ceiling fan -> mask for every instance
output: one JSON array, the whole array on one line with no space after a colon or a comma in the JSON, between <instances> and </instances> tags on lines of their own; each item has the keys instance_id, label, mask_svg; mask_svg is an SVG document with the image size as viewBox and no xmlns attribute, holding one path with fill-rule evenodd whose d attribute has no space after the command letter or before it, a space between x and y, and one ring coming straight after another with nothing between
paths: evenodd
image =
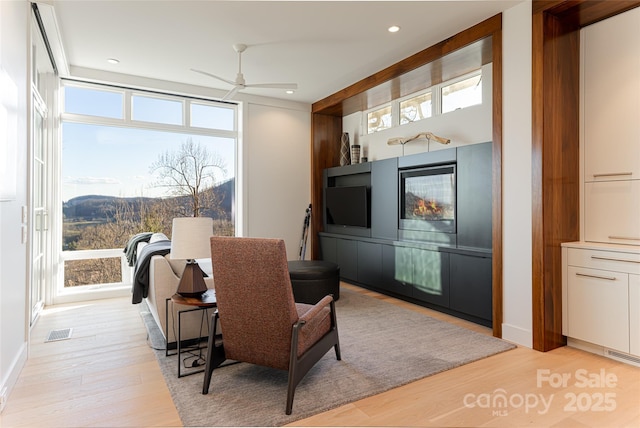
<instances>
[{"instance_id":1,"label":"ceiling fan","mask_svg":"<svg viewBox=\"0 0 640 428\"><path fill-rule=\"evenodd\" d=\"M293 83L268 83L246 84L241 68L242 64L241 59L242 53L246 50L248 46L244 44L234 44L233 48L238 54L238 72L234 82L207 72L195 69L190 69L193 71L216 79L234 86L222 99L223 101L232 98L237 92L246 88L265 88L278 89L293 90L297 89L297 84Z\"/></svg>"}]
</instances>

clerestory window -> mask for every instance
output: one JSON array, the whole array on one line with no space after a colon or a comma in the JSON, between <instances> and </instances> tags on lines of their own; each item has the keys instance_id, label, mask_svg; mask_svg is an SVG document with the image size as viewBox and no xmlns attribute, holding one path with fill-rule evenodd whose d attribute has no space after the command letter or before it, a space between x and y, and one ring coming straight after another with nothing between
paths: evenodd
<instances>
[{"instance_id":1,"label":"clerestory window","mask_svg":"<svg viewBox=\"0 0 640 428\"><path fill-rule=\"evenodd\" d=\"M393 101L385 105L373 108L365 112L367 135L394 127L404 125L472 106L482 104L482 68L471 73L436 85L428 89Z\"/></svg>"}]
</instances>

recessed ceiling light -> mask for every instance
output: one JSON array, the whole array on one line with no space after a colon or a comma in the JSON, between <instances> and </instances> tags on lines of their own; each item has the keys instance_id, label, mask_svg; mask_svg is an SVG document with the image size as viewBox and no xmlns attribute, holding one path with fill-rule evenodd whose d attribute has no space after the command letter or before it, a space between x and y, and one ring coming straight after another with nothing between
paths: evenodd
<instances>
[{"instance_id":1,"label":"recessed ceiling light","mask_svg":"<svg viewBox=\"0 0 640 428\"><path fill-rule=\"evenodd\" d=\"M388 28L388 30L389 32L394 33L399 31L401 27L394 25Z\"/></svg>"},{"instance_id":2,"label":"recessed ceiling light","mask_svg":"<svg viewBox=\"0 0 640 428\"><path fill-rule=\"evenodd\" d=\"M118 64L120 61L117 59L113 58L109 58L108 60L107 58L107 62L111 63L112 64Z\"/></svg>"},{"instance_id":3,"label":"recessed ceiling light","mask_svg":"<svg viewBox=\"0 0 640 428\"><path fill-rule=\"evenodd\" d=\"M292 90L286 90L286 92L285 90L286 94L292 94L296 91Z\"/></svg>"}]
</instances>

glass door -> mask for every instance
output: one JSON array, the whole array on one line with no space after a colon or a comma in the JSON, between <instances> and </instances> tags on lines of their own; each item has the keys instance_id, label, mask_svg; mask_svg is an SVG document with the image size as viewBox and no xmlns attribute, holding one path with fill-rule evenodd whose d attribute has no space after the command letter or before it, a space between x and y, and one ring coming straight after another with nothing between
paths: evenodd
<instances>
[{"instance_id":1,"label":"glass door","mask_svg":"<svg viewBox=\"0 0 640 428\"><path fill-rule=\"evenodd\" d=\"M33 154L32 159L32 205L31 238L31 285L30 292L31 324L33 324L44 304L44 293L46 281L46 257L48 222L48 214L46 206L46 161L47 157L46 148L46 119L47 111L43 101L34 90L33 100L32 145Z\"/></svg>"},{"instance_id":2,"label":"glass door","mask_svg":"<svg viewBox=\"0 0 640 428\"><path fill-rule=\"evenodd\" d=\"M28 212L23 212L24 222L29 224L28 239L30 259L29 285L30 324L33 325L45 303L47 286L52 279L51 270L51 258L48 210L50 199L50 153L51 141L50 137L54 132L50 124L51 111L55 107L53 95L55 87L55 71L52 60L49 56L45 41L36 17L32 15L31 36L31 94L30 173L29 177L30 189L30 200Z\"/></svg>"}]
</instances>

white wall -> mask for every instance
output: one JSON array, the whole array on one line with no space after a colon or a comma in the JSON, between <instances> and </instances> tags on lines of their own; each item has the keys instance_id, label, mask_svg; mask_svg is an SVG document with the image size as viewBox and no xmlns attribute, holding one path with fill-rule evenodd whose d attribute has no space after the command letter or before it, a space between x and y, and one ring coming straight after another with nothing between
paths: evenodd
<instances>
[{"instance_id":1,"label":"white wall","mask_svg":"<svg viewBox=\"0 0 640 428\"><path fill-rule=\"evenodd\" d=\"M531 2L527 1L507 10L503 15L503 154L502 162L503 168L503 319L502 331L504 339L529 347L533 346L532 331L532 184L531 174L532 128L531 114L532 98L531 94L532 76L532 22Z\"/></svg>"},{"instance_id":2,"label":"white wall","mask_svg":"<svg viewBox=\"0 0 640 428\"><path fill-rule=\"evenodd\" d=\"M28 123L28 100L29 86L27 81L28 73L29 2L24 0L18 1L0 1L0 64L17 89L17 139L17 186L16 199L0 203L0 393L11 390L26 360L27 351L29 314L27 299L27 246L21 242L21 207L27 205L28 196L27 189ZM0 144L7 144L3 139L6 134L5 129L0 129Z\"/></svg>"},{"instance_id":3,"label":"white wall","mask_svg":"<svg viewBox=\"0 0 640 428\"><path fill-rule=\"evenodd\" d=\"M310 202L310 136L311 116L310 111L300 111L277 107L248 103L245 118L248 122L243 142L245 181L243 188L245 193L246 225L244 236L259 237L281 238L285 240L289 260L297 259L305 211Z\"/></svg>"}]
</instances>

